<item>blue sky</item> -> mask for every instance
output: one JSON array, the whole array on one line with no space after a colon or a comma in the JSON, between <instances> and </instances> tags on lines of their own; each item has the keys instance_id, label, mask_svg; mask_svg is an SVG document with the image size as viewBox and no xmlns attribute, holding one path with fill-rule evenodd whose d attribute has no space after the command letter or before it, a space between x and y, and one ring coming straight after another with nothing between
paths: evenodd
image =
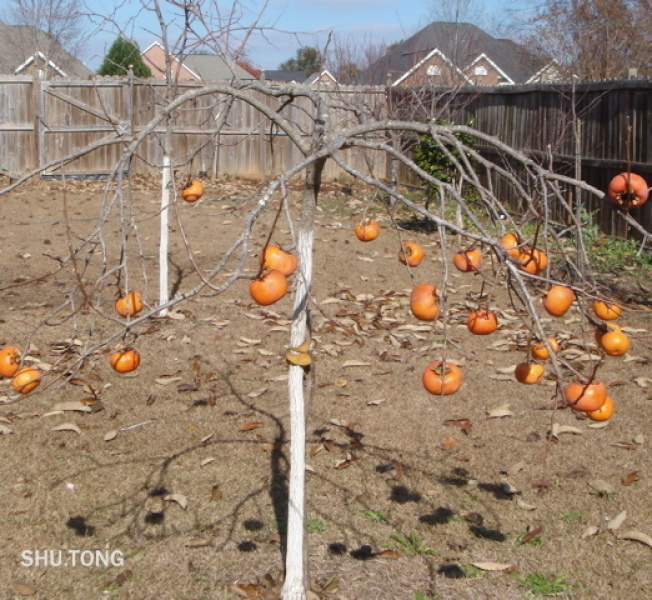
<instances>
[{"instance_id":1,"label":"blue sky","mask_svg":"<svg viewBox=\"0 0 652 600\"><path fill-rule=\"evenodd\" d=\"M264 36L257 36L248 43L247 55L252 63L262 69L276 69L281 62L293 57L301 45L323 47L329 31L333 31L340 37L362 44L366 41L392 43L409 37L431 21L433 1L423 0L270 0L261 24L270 28ZM123 5L115 15L115 22L139 43L141 50L157 39L160 29L152 12L142 8L142 3L132 0ZM473 7L461 20L473 22L494 35L507 36L503 30L505 10L508 0L471 0ZM118 27L107 24L92 37L82 58L90 68L96 69L118 32ZM243 22L250 23L252 16L262 5L262 0L241 0L245 11ZM92 8L102 15L110 7L103 0L88 0ZM172 17L168 14L169 23L183 23L180 17ZM525 6L529 0L521 0L517 5ZM230 7L230 3L220 3L221 7ZM452 0L443 3L450 6ZM141 0L146 6L148 0Z\"/></svg>"}]
</instances>

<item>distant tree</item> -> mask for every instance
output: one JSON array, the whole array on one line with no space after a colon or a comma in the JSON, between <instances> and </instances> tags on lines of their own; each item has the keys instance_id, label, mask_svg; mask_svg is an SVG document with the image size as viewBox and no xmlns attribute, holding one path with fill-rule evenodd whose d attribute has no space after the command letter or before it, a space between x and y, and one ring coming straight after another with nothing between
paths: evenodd
<instances>
[{"instance_id":1,"label":"distant tree","mask_svg":"<svg viewBox=\"0 0 652 600\"><path fill-rule=\"evenodd\" d=\"M291 71L303 71L309 76L321 70L323 61L320 51L314 47L304 46L297 50L295 58L292 58L279 65L279 69Z\"/></svg>"},{"instance_id":2,"label":"distant tree","mask_svg":"<svg viewBox=\"0 0 652 600\"><path fill-rule=\"evenodd\" d=\"M236 64L257 79L260 79L262 75L261 70L257 69L249 62L246 60L242 59L236 61Z\"/></svg>"},{"instance_id":3,"label":"distant tree","mask_svg":"<svg viewBox=\"0 0 652 600\"><path fill-rule=\"evenodd\" d=\"M544 54L555 58L568 67L582 80L596 80L626 77L629 68L637 68L639 76L650 77L650 57L652 53L652 19L649 0L547 0L538 4L535 14L530 23L532 29L528 37L531 47L537 48Z\"/></svg>"},{"instance_id":4,"label":"distant tree","mask_svg":"<svg viewBox=\"0 0 652 600\"><path fill-rule=\"evenodd\" d=\"M77 0L8 0L4 7L2 15L6 22L12 25L29 26L20 30L20 36L17 43L21 44L21 49L28 55L38 50L55 63L65 67L66 58L61 48L76 57L82 55L88 36L88 30L86 25L89 21L83 18L81 11L82 4ZM47 64L43 67L47 70Z\"/></svg>"},{"instance_id":5,"label":"distant tree","mask_svg":"<svg viewBox=\"0 0 652 600\"><path fill-rule=\"evenodd\" d=\"M129 65L132 65L133 72L136 77L147 78L152 76L151 70L144 62L140 54L140 50L134 42L118 37L111 46L103 62L98 71L98 75L105 76L123 76L128 73Z\"/></svg>"}]
</instances>

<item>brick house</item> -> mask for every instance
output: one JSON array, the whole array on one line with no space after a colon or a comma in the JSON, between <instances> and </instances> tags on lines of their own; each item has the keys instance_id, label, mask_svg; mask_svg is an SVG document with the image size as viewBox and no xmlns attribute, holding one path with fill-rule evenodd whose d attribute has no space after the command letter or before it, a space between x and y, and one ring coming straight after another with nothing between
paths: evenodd
<instances>
[{"instance_id":1,"label":"brick house","mask_svg":"<svg viewBox=\"0 0 652 600\"><path fill-rule=\"evenodd\" d=\"M399 44L361 73L359 82L365 84L399 86L443 85L477 85L492 86L565 80L568 75L556 61L541 58L512 40L494 38L475 25L464 23L434 22Z\"/></svg>"}]
</instances>

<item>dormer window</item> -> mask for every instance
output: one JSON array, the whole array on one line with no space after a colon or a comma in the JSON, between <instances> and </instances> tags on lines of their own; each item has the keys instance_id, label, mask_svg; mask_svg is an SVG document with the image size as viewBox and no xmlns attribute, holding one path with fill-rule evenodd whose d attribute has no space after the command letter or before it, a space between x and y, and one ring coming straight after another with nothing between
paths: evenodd
<instances>
[{"instance_id":1,"label":"dormer window","mask_svg":"<svg viewBox=\"0 0 652 600\"><path fill-rule=\"evenodd\" d=\"M427 72L426 70L428 76L437 76L441 75L441 67L437 65L431 65L427 68Z\"/></svg>"},{"instance_id":2,"label":"dormer window","mask_svg":"<svg viewBox=\"0 0 652 600\"><path fill-rule=\"evenodd\" d=\"M486 76L488 73L487 68L484 66L476 66L474 70L474 75L477 76Z\"/></svg>"}]
</instances>

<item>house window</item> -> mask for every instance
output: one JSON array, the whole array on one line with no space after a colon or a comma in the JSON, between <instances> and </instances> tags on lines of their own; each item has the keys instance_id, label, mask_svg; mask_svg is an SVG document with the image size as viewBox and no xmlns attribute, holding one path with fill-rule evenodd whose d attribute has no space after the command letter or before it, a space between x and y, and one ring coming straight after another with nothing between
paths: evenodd
<instances>
[{"instance_id":1,"label":"house window","mask_svg":"<svg viewBox=\"0 0 652 600\"><path fill-rule=\"evenodd\" d=\"M436 76L441 75L441 67L436 65L430 65L427 69L427 75L430 76Z\"/></svg>"},{"instance_id":2,"label":"house window","mask_svg":"<svg viewBox=\"0 0 652 600\"><path fill-rule=\"evenodd\" d=\"M474 74L477 76L485 76L489 73L488 72L485 66L476 66L474 70Z\"/></svg>"}]
</instances>

